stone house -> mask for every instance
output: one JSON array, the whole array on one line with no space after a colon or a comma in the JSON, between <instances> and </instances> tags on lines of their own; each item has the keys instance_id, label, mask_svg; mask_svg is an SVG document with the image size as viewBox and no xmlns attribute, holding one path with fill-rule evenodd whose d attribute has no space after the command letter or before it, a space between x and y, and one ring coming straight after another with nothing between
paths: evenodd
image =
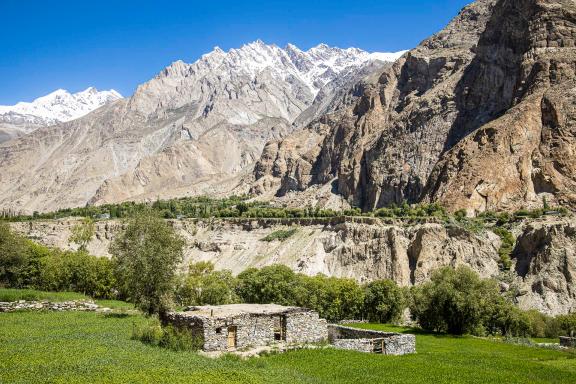
<instances>
[{"instance_id":1,"label":"stone house","mask_svg":"<svg viewBox=\"0 0 576 384\"><path fill-rule=\"evenodd\" d=\"M194 337L199 337L202 341L204 351L222 351L240 349L282 343L293 344L320 342L328 340L328 329L326 320L319 318L318 312L298 307L289 307L272 304L232 304L230 305L189 307L185 312L171 312L166 315L164 322L182 328L188 328Z\"/></svg>"}]
</instances>

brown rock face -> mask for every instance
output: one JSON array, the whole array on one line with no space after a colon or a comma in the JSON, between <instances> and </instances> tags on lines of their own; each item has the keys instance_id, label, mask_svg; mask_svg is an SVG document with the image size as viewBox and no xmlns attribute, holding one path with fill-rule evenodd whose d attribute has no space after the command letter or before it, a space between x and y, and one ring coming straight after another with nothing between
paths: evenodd
<instances>
[{"instance_id":1,"label":"brown rock face","mask_svg":"<svg viewBox=\"0 0 576 384\"><path fill-rule=\"evenodd\" d=\"M541 206L544 197L550 202L576 205L574 100L576 72L576 4L567 0L480 0L465 8L445 29L419 45L382 73L377 82L363 86L355 102L323 120L328 127L322 140L315 138L314 150L294 151L283 156L282 164L300 164L305 160L308 172L295 172L293 167L278 167L275 172L256 172L256 178L275 176L278 195L335 180L336 191L354 204L369 209L403 201L439 201L454 210L464 208L471 212L492 209L515 209L527 206Z\"/></svg>"}]
</instances>

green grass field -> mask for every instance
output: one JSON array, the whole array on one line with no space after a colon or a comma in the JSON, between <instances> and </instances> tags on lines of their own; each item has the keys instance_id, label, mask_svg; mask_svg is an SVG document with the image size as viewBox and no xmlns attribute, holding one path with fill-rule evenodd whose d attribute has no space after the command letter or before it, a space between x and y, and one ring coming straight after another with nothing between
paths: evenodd
<instances>
[{"instance_id":1,"label":"green grass field","mask_svg":"<svg viewBox=\"0 0 576 384\"><path fill-rule=\"evenodd\" d=\"M13 313L0 313L0 383L259 383L500 383L576 383L576 354L514 345L468 337L453 337L421 333L417 334L417 354L396 357L335 350L331 349L294 351L282 354L244 360L229 356L215 360L203 357L191 352L177 352L147 345L130 338L132 325L146 320L140 315L116 317L95 313L71 312L17 312ZM407 329L380 325L364 325L360 327L401 331Z\"/></svg>"}]
</instances>

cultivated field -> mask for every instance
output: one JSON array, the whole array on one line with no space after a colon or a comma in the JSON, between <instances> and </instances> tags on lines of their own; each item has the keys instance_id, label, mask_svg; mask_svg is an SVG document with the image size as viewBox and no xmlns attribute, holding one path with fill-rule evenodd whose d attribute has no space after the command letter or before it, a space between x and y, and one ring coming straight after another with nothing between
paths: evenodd
<instances>
[{"instance_id":1,"label":"cultivated field","mask_svg":"<svg viewBox=\"0 0 576 384\"><path fill-rule=\"evenodd\" d=\"M144 317L134 314L130 315L69 312L17 312L13 313L0 313L0 383L174 383L379 383L576 383L576 354L508 344L470 337L455 337L418 333L417 338L417 354L397 357L366 354L329 349L296 351L246 360L230 356L215 360L203 357L193 352L177 352L147 345L130 338L133 325L145 321ZM381 325L361 325L365 327L402 331L406 329ZM116 303L115 307L122 307L122 303Z\"/></svg>"}]
</instances>

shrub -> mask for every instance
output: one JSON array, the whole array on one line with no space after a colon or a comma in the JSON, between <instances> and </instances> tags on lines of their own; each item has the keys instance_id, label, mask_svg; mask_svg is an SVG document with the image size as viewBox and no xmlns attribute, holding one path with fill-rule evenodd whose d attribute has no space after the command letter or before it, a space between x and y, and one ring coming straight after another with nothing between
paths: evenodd
<instances>
[{"instance_id":1,"label":"shrub","mask_svg":"<svg viewBox=\"0 0 576 384\"><path fill-rule=\"evenodd\" d=\"M132 334L131 339L140 341L146 344L157 346L177 351L195 351L201 349L203 344L201 337L194 336L191 331L185 328L177 328L171 325L162 327L157 319L153 320L140 325L133 324Z\"/></svg>"},{"instance_id":2,"label":"shrub","mask_svg":"<svg viewBox=\"0 0 576 384\"><path fill-rule=\"evenodd\" d=\"M292 236L297 232L297 231L296 227L291 229L285 230L278 230L271 233L261 239L263 241L270 242L275 240L284 241Z\"/></svg>"},{"instance_id":3,"label":"shrub","mask_svg":"<svg viewBox=\"0 0 576 384\"><path fill-rule=\"evenodd\" d=\"M501 227L496 227L492 230L499 236L501 240L501 244L498 252L500 259L500 264L501 268L505 270L509 270L512 264L510 256L513 250L514 245L515 241L513 234L509 231Z\"/></svg>"},{"instance_id":4,"label":"shrub","mask_svg":"<svg viewBox=\"0 0 576 384\"><path fill-rule=\"evenodd\" d=\"M75 252L54 250L49 254L41 259L40 276L38 284L38 288L50 291L71 291L80 292L96 298L110 298L114 297L115 280L111 261L108 258L92 256L82 251Z\"/></svg>"}]
</instances>

